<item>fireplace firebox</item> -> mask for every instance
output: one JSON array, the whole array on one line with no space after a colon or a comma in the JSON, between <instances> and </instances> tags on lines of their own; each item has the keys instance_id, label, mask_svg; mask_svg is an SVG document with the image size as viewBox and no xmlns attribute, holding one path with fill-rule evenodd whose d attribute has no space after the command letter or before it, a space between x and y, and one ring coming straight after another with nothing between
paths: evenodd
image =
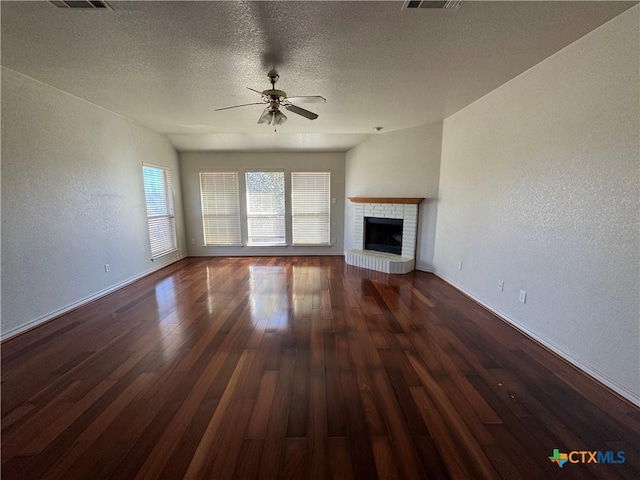
<instances>
[{"instance_id":1,"label":"fireplace firebox","mask_svg":"<svg viewBox=\"0 0 640 480\"><path fill-rule=\"evenodd\" d=\"M364 246L366 250L371 250L390 253L400 255L402 254L402 242L403 220L399 219L372 217L365 217L364 234Z\"/></svg>"}]
</instances>

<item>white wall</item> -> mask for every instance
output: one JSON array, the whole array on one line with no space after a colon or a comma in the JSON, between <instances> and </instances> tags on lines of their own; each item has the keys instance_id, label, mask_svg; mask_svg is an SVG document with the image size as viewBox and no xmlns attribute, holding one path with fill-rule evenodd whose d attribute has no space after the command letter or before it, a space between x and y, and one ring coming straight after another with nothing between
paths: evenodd
<instances>
[{"instance_id":1,"label":"white wall","mask_svg":"<svg viewBox=\"0 0 640 480\"><path fill-rule=\"evenodd\" d=\"M640 403L640 338L639 163L640 159L639 5L626 12L444 121L436 243L434 259L436 273L475 297L636 403ZM527 291L526 305L518 302L519 290ZM498 280L504 280L504 293L498 290Z\"/></svg>"},{"instance_id":2,"label":"white wall","mask_svg":"<svg viewBox=\"0 0 640 480\"><path fill-rule=\"evenodd\" d=\"M418 233L416 259L416 268L431 271L435 236L440 159L442 136L442 123L435 123L414 128L373 135L366 141L349 151L346 156L346 196L345 229L345 250L356 248L353 224L354 220L353 205L347 197L426 197L419 207Z\"/></svg>"},{"instance_id":3,"label":"white wall","mask_svg":"<svg viewBox=\"0 0 640 480\"><path fill-rule=\"evenodd\" d=\"M343 255L344 197L344 153L270 153L208 152L183 152L180 156L182 183L184 195L186 233L188 240L188 252L189 256L260 255ZM262 168L269 170L283 170L285 174L285 184L289 186L292 169L331 171L331 197L336 200L331 206L331 238L336 240L332 246L312 246L234 247L203 246L203 232L199 177L200 171L238 171L240 176L240 194L243 236L246 235L246 212L245 207L246 199L243 188L245 170L258 170Z\"/></svg>"},{"instance_id":4,"label":"white wall","mask_svg":"<svg viewBox=\"0 0 640 480\"><path fill-rule=\"evenodd\" d=\"M143 161L170 167L175 184L175 208L178 213L182 210L177 153L165 138L103 109L3 67L2 77L2 336L6 337L58 314L75 305L176 259L178 255L168 255L151 263L141 167ZM111 273L105 273L104 263L110 263Z\"/></svg>"}]
</instances>

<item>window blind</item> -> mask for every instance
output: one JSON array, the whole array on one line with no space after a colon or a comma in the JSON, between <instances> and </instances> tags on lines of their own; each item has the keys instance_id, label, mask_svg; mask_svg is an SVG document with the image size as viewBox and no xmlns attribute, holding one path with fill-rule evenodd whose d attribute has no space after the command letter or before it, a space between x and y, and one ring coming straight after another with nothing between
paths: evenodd
<instances>
[{"instance_id":1,"label":"window blind","mask_svg":"<svg viewBox=\"0 0 640 480\"><path fill-rule=\"evenodd\" d=\"M204 240L204 245L217 245L238 246L242 244L241 237L239 199L238 172L200 172L200 182Z\"/></svg>"},{"instance_id":2,"label":"window blind","mask_svg":"<svg viewBox=\"0 0 640 480\"><path fill-rule=\"evenodd\" d=\"M246 172L247 221L248 239L248 244L257 246L286 245L285 220L285 199L284 172Z\"/></svg>"},{"instance_id":3,"label":"window blind","mask_svg":"<svg viewBox=\"0 0 640 480\"><path fill-rule=\"evenodd\" d=\"M292 172L291 198L292 202L292 232L294 245L317 244L330 244L330 172Z\"/></svg>"},{"instance_id":4,"label":"window blind","mask_svg":"<svg viewBox=\"0 0 640 480\"><path fill-rule=\"evenodd\" d=\"M152 260L177 250L177 242L170 170L164 168L147 165L143 165L143 176L148 225Z\"/></svg>"}]
</instances>

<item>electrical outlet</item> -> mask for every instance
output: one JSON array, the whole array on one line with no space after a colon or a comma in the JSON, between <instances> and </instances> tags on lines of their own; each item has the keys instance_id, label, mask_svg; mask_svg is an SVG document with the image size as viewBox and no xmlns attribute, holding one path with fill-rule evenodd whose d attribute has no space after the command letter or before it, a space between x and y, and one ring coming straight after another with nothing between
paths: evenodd
<instances>
[{"instance_id":1,"label":"electrical outlet","mask_svg":"<svg viewBox=\"0 0 640 480\"><path fill-rule=\"evenodd\" d=\"M331 244L336 244L337 242L337 237L332 237L331 242Z\"/></svg>"},{"instance_id":2,"label":"electrical outlet","mask_svg":"<svg viewBox=\"0 0 640 480\"><path fill-rule=\"evenodd\" d=\"M104 269L106 273L109 273L111 269L110 266L110 264L104 264Z\"/></svg>"},{"instance_id":3,"label":"electrical outlet","mask_svg":"<svg viewBox=\"0 0 640 480\"><path fill-rule=\"evenodd\" d=\"M519 295L519 301L524 304L526 303L526 291L520 290Z\"/></svg>"},{"instance_id":4,"label":"electrical outlet","mask_svg":"<svg viewBox=\"0 0 640 480\"><path fill-rule=\"evenodd\" d=\"M462 268L462 263L460 260L457 264L458 271L459 269L461 272Z\"/></svg>"},{"instance_id":5,"label":"electrical outlet","mask_svg":"<svg viewBox=\"0 0 640 480\"><path fill-rule=\"evenodd\" d=\"M504 289L504 281L500 280L498 283L498 289L502 292Z\"/></svg>"},{"instance_id":6,"label":"electrical outlet","mask_svg":"<svg viewBox=\"0 0 640 480\"><path fill-rule=\"evenodd\" d=\"M195 238L192 238L191 240L191 244L194 245L195 245L196 241Z\"/></svg>"}]
</instances>

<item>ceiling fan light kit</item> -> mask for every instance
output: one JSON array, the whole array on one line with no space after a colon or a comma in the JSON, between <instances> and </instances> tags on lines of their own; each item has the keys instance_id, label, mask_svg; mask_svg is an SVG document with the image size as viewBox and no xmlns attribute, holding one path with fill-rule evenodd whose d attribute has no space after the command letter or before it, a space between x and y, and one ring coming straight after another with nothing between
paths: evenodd
<instances>
[{"instance_id":1,"label":"ceiling fan light kit","mask_svg":"<svg viewBox=\"0 0 640 480\"><path fill-rule=\"evenodd\" d=\"M259 118L258 120L258 124L270 124L276 126L280 126L286 122L287 118L283 113L278 110L271 110L270 108L266 108Z\"/></svg>"},{"instance_id":2,"label":"ceiling fan light kit","mask_svg":"<svg viewBox=\"0 0 640 480\"><path fill-rule=\"evenodd\" d=\"M298 103L323 103L327 100L321 96L303 96L287 97L286 91L275 89L275 84L279 79L279 74L274 70L270 70L267 76L271 84L271 89L260 91L247 87L251 91L258 93L262 95L262 101L220 108L214 111L225 110L247 106L267 103L268 105L260 116L257 123L279 126L285 123L287 119L286 115L280 111L280 107L286 108L287 110L310 120L315 120L319 116L308 110L302 108L292 103L292 100Z\"/></svg>"}]
</instances>

